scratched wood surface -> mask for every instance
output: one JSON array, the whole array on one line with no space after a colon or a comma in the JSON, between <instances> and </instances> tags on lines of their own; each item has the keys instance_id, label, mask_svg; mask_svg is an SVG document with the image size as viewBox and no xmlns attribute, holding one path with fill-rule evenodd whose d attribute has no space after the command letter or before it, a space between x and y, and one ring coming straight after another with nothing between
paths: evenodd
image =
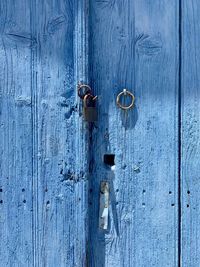
<instances>
[{"instance_id":1,"label":"scratched wood surface","mask_svg":"<svg viewBox=\"0 0 200 267\"><path fill-rule=\"evenodd\" d=\"M181 104L182 108L182 136L181 140L182 148L181 181L182 195L181 193L182 207L182 266L186 267L200 266L200 229L199 225L200 219L200 176L199 172L200 152L200 107L199 103L200 95L200 81L199 77L200 67L200 49L199 45L200 39L200 26L199 22L200 2L196 0L189 1L183 0L182 3L182 89L182 100Z\"/></svg>"},{"instance_id":2,"label":"scratched wood surface","mask_svg":"<svg viewBox=\"0 0 200 267\"><path fill-rule=\"evenodd\" d=\"M199 70L199 35L200 29L198 21L200 6L197 0L182 1L181 18L179 14L179 1L168 0L151 2L143 0L99 1L90 1L90 26L87 30L87 1L55 0L43 1L20 0L1 0L0 8L0 139L0 266L7 266L108 266L145 266L178 266L180 256L183 267L200 266L199 246L199 185L198 181L199 141L199 99L200 95L198 74ZM89 32L90 82L98 97L99 122L90 128L92 134L90 137L86 124L82 124L81 105L75 91L77 80L87 81L87 36ZM108 179L110 187L109 227L107 231L99 230L99 201L100 183ZM117 109L115 101L117 94L125 87L136 95L136 104L133 110L125 113ZM178 85L179 21L180 17L182 27L181 83ZM178 156L181 156L181 218L178 211ZM112 169L104 164L102 159L105 153L115 154L115 165ZM178 224L181 219L181 254L178 256ZM181 85L181 121L178 115L178 86ZM89 176L89 208L87 196L88 185ZM179 128L181 122L181 139L179 140ZM181 143L181 155L177 152ZM88 158L90 175L87 173ZM87 240L89 227L89 243Z\"/></svg>"},{"instance_id":3,"label":"scratched wood surface","mask_svg":"<svg viewBox=\"0 0 200 267\"><path fill-rule=\"evenodd\" d=\"M32 145L32 132L31 83L32 72L31 71L31 50L34 45L34 40L31 39L31 35L30 14L31 10L30 1L23 0L19 3L12 1L2 1L0 5L1 19L0 30L1 34L0 49L0 81L1 85L0 94L0 122L1 126L0 137L0 202L0 261L2 266L31 266L33 262L33 242L34 238L33 233L33 188L32 184L33 180Z\"/></svg>"},{"instance_id":4,"label":"scratched wood surface","mask_svg":"<svg viewBox=\"0 0 200 267\"><path fill-rule=\"evenodd\" d=\"M86 252L87 175L85 171L87 149L85 139L85 130L79 117L78 101L75 88L77 80L85 80L87 76L85 50L85 39L86 31L84 1L56 0L45 1L15 0L2 0L0 4L0 30L1 34L0 45L0 77L1 81L0 92L0 123L1 127L0 136L0 237L0 266L46 266L50 267L61 266L85 266Z\"/></svg>"},{"instance_id":5,"label":"scratched wood surface","mask_svg":"<svg viewBox=\"0 0 200 267\"><path fill-rule=\"evenodd\" d=\"M93 153L90 164L91 177L90 182L90 214L89 221L90 237L89 242L90 262L91 266L131 266L143 267L150 266L178 266L178 230L177 194L178 172L178 76L178 1L170 0L163 0L147 1L143 0L99 1L90 1L90 18L89 22L90 36L90 51L89 55L91 84L98 96L99 120L97 127L93 129ZM110 184L110 215L109 229L105 231L99 230L98 222L99 192L101 180L108 180ZM125 87L136 95L136 104L134 109L125 113L116 108L116 96ZM115 154L115 167L114 171L103 163L102 158L105 153Z\"/></svg>"}]
</instances>

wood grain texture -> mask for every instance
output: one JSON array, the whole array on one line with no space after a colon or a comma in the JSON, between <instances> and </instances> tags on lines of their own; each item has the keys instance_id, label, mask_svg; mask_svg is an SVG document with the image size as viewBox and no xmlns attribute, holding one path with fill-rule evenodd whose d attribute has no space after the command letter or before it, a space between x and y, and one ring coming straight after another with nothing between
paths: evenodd
<instances>
[{"instance_id":1,"label":"wood grain texture","mask_svg":"<svg viewBox=\"0 0 200 267\"><path fill-rule=\"evenodd\" d=\"M182 253L181 251L182 259L182 266L186 267L200 266L200 230L199 226L200 218L200 177L199 172L200 150L200 106L199 102L200 96L200 81L199 77L200 65L200 49L199 45L200 37L200 25L199 20L200 2L195 0L189 1L182 0L182 77L181 81L182 85L182 100L181 104L182 108L182 127L181 148L182 152L181 177L182 184L181 185L182 190L181 194L182 206Z\"/></svg>"},{"instance_id":2,"label":"wood grain texture","mask_svg":"<svg viewBox=\"0 0 200 267\"><path fill-rule=\"evenodd\" d=\"M23 1L7 0L0 3L1 17L0 21L1 41L0 45L1 57L0 73L1 77L1 98L0 105L1 109L0 122L1 127L0 138L0 160L1 164L0 175L0 218L1 230L0 258L1 266L35 266L46 266L50 267L61 266L78 267L86 265L87 207L87 161L86 130L79 115L79 104L76 92L76 85L78 80L86 80L87 76L86 35L86 8L85 1L67 1L61 0L39 1L21 0Z\"/></svg>"},{"instance_id":3,"label":"wood grain texture","mask_svg":"<svg viewBox=\"0 0 200 267\"><path fill-rule=\"evenodd\" d=\"M30 13L31 9L30 5L30 1L23 0L18 3L12 0L1 1L0 6L1 21L0 32L1 36L0 41L0 121L1 128L0 133L0 222L0 258L1 266L33 266L33 212L33 204L32 197L33 193L32 156L32 130L31 119L32 115L31 96L31 52L33 41L31 36Z\"/></svg>"},{"instance_id":4,"label":"wood grain texture","mask_svg":"<svg viewBox=\"0 0 200 267\"><path fill-rule=\"evenodd\" d=\"M178 12L179 8L178 1L146 1L142 0L100 1L90 1L90 71L91 83L98 96L99 121L97 126L93 130L93 156L91 156L90 169L91 173L90 184L90 225L90 266L142 267L151 266L178 266L178 230L178 201L178 99L177 95L178 87ZM110 186L110 226L107 232L98 229L98 218L100 181L108 179ZM116 96L125 87L136 95L136 103L135 108L126 114L115 106ZM115 171L104 165L102 158L105 153L115 153Z\"/></svg>"}]
</instances>

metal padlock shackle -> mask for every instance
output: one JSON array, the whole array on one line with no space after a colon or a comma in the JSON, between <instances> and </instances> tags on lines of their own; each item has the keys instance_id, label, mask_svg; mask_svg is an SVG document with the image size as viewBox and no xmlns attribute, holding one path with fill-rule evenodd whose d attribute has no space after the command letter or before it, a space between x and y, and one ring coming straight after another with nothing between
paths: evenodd
<instances>
[{"instance_id":1,"label":"metal padlock shackle","mask_svg":"<svg viewBox=\"0 0 200 267\"><path fill-rule=\"evenodd\" d=\"M97 96L93 96L93 95L89 93L87 94L83 97L83 105L85 109L87 106L87 100L89 96L93 102L94 101L97 99Z\"/></svg>"}]
</instances>

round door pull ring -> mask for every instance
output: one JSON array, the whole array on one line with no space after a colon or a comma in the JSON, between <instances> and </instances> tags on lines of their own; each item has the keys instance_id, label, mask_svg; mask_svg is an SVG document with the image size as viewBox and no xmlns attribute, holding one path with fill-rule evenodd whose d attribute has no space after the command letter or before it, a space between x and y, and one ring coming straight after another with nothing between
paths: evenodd
<instances>
[{"instance_id":1,"label":"round door pull ring","mask_svg":"<svg viewBox=\"0 0 200 267\"><path fill-rule=\"evenodd\" d=\"M123 91L118 94L116 101L118 107L124 110L128 110L132 108L134 105L135 98L133 94L129 91L127 89L123 89ZM122 96L127 96L131 97L131 101L130 105L126 106L122 104L121 105L121 100Z\"/></svg>"}]
</instances>

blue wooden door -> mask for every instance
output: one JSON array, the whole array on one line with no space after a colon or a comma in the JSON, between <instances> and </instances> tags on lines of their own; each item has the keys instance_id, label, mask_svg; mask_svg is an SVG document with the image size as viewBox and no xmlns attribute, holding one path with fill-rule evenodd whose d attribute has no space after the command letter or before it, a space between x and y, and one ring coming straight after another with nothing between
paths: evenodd
<instances>
[{"instance_id":1,"label":"blue wooden door","mask_svg":"<svg viewBox=\"0 0 200 267\"><path fill-rule=\"evenodd\" d=\"M83 266L100 267L144 267L148 266L167 267L200 267L199 192L199 134L200 112L199 100L200 94L199 74L200 58L199 43L200 29L198 19L200 4L197 0L118 0L103 1L91 0L2 0L0 4L0 156L0 267L58 267L79 267ZM98 122L88 123L83 120L82 101L77 94L77 85L79 81L88 83L97 96ZM102 229L99 224L99 215L102 181L107 182L109 187L108 229ZM117 95L125 88L135 95L135 104L133 109L124 111L116 106Z\"/></svg>"}]
</instances>

